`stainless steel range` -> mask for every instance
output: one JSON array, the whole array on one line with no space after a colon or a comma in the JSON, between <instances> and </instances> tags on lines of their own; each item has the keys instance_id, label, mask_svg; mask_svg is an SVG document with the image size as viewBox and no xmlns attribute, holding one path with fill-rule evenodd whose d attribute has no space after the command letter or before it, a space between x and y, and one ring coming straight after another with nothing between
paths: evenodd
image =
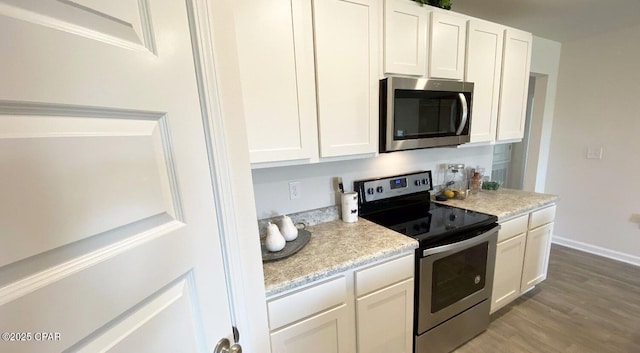
<instances>
[{"instance_id":1,"label":"stainless steel range","mask_svg":"<svg viewBox=\"0 0 640 353\"><path fill-rule=\"evenodd\" d=\"M432 179L430 170L407 174L358 181L354 182L354 190L359 191L359 214L366 219L414 238L419 241L415 262L414 329L414 353L448 353L486 329L489 323L489 315L498 230L497 217L480 213L429 202L432 188Z\"/></svg>"}]
</instances>

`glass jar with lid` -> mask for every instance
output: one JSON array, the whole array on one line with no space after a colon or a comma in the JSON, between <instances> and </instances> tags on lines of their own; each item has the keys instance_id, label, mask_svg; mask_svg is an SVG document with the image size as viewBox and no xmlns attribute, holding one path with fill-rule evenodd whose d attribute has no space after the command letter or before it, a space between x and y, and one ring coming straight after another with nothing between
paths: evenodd
<instances>
[{"instance_id":1,"label":"glass jar with lid","mask_svg":"<svg viewBox=\"0 0 640 353\"><path fill-rule=\"evenodd\" d=\"M448 164L445 173L444 185L444 189L447 194L457 198L462 199L466 198L468 191L467 192L468 186L467 175L464 164L452 163L453 164ZM446 192L448 189L451 192Z\"/></svg>"}]
</instances>

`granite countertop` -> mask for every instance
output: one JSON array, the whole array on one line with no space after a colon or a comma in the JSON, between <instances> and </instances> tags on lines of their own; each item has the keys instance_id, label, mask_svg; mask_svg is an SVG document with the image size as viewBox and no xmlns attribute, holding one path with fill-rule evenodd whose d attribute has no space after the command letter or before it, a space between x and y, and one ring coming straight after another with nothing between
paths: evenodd
<instances>
[{"instance_id":1,"label":"granite countertop","mask_svg":"<svg viewBox=\"0 0 640 353\"><path fill-rule=\"evenodd\" d=\"M476 194L471 194L464 200L453 199L439 203L498 216L498 221L504 221L532 210L540 208L553 203L558 199L557 195L546 194L510 189L502 188L496 191L490 191L482 190Z\"/></svg>"},{"instance_id":2,"label":"granite countertop","mask_svg":"<svg viewBox=\"0 0 640 353\"><path fill-rule=\"evenodd\" d=\"M356 223L345 223L339 220L317 224L304 228L313 234L308 244L297 253L287 258L272 262L263 263L265 288L267 297L274 295L335 274L393 256L412 252L418 245L417 241L404 235L378 225L361 218Z\"/></svg>"}]
</instances>

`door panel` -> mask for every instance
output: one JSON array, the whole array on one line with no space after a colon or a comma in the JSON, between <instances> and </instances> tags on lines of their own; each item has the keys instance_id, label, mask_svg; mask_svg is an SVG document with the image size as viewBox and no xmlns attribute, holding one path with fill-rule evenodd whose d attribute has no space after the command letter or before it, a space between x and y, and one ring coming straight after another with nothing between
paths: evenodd
<instances>
[{"instance_id":1,"label":"door panel","mask_svg":"<svg viewBox=\"0 0 640 353\"><path fill-rule=\"evenodd\" d=\"M23 352L60 351L137 351L146 352L211 351L218 340L232 331L217 219L215 192L211 178L194 62L189 18L192 2L79 0L39 1L0 0L0 50L4 64L0 68L0 179L4 195L0 200L0 221L4 243L0 250L0 332L57 332L53 341L0 342L0 351Z\"/></svg>"},{"instance_id":2,"label":"door panel","mask_svg":"<svg viewBox=\"0 0 640 353\"><path fill-rule=\"evenodd\" d=\"M114 118L101 118L93 116L37 116L33 108L24 110L28 115L0 115L0 160L4 161L0 168L0 184L13 186L5 191L0 206L0 223L6 227L3 236L7 242L0 250L0 266L121 227L127 227L134 222L165 213L174 217L177 213L173 203L179 199L178 195L172 196L170 185L174 184L175 167L171 162L166 118L159 115L148 120L141 120L146 116L135 117L129 112L126 117L116 111L110 112ZM56 107L40 107L46 111Z\"/></svg>"},{"instance_id":3,"label":"door panel","mask_svg":"<svg viewBox=\"0 0 640 353\"><path fill-rule=\"evenodd\" d=\"M115 1L93 0L4 0L0 5L0 14L32 23L67 32L130 49L155 51L155 42L147 0L126 0Z\"/></svg>"}]
</instances>

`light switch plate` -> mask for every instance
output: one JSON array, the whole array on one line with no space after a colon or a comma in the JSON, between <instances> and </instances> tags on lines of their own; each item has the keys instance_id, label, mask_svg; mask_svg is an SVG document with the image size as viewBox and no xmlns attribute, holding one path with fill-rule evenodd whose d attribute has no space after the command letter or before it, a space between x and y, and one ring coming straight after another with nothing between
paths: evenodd
<instances>
[{"instance_id":1,"label":"light switch plate","mask_svg":"<svg viewBox=\"0 0 640 353\"><path fill-rule=\"evenodd\" d=\"M587 153L586 158L589 159L602 159L603 153L603 147L601 146L589 146L587 149Z\"/></svg>"}]
</instances>

